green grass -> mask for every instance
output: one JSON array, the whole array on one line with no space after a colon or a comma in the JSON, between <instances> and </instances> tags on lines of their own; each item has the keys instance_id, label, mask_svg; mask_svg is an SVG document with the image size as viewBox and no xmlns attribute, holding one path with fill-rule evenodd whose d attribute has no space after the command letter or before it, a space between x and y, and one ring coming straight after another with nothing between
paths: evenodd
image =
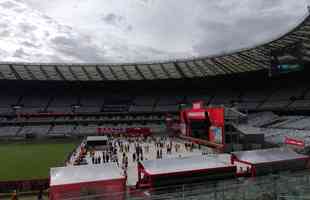
<instances>
[{"instance_id":1,"label":"green grass","mask_svg":"<svg viewBox=\"0 0 310 200\"><path fill-rule=\"evenodd\" d=\"M4 143L0 143L0 181L23 180L34 179L47 178L49 175L49 171L50 167L63 166L65 160L67 156L75 147L78 143L78 141L47 141L41 142L35 141L37 142L22 142Z\"/></svg>"}]
</instances>

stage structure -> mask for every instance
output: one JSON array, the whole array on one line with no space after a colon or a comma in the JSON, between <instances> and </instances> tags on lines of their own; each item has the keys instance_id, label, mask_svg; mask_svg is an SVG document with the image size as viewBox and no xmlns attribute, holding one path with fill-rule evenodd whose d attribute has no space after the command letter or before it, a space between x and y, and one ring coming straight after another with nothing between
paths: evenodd
<instances>
[{"instance_id":1,"label":"stage structure","mask_svg":"<svg viewBox=\"0 0 310 200\"><path fill-rule=\"evenodd\" d=\"M173 158L157 160L149 160L143 161L138 163L138 177L137 188L143 188L158 187L163 186L181 184L190 183L213 180L230 178L234 178L236 173L236 166L230 164L230 154L215 154L213 155L205 155L188 157L180 158Z\"/></svg>"},{"instance_id":2,"label":"stage structure","mask_svg":"<svg viewBox=\"0 0 310 200\"><path fill-rule=\"evenodd\" d=\"M231 164L242 163L246 165L250 168L250 172L252 176L261 175L272 173L277 173L281 171L298 170L302 170L308 168L309 156L299 154L289 149L285 148L270 148L272 149L267 149L247 151L231 152Z\"/></svg>"},{"instance_id":3,"label":"stage structure","mask_svg":"<svg viewBox=\"0 0 310 200\"><path fill-rule=\"evenodd\" d=\"M50 193L49 200L76 199L83 199L83 196L96 196L96 199L105 199L120 200L124 199L123 193L126 188L126 178L122 174L121 169L117 167L116 163L111 164L93 165L78 166L62 167L50 168Z\"/></svg>"},{"instance_id":4,"label":"stage structure","mask_svg":"<svg viewBox=\"0 0 310 200\"><path fill-rule=\"evenodd\" d=\"M108 137L106 136L88 136L86 139L86 144L87 148L92 147L92 148L99 147L106 147L108 144Z\"/></svg>"},{"instance_id":5,"label":"stage structure","mask_svg":"<svg viewBox=\"0 0 310 200\"><path fill-rule=\"evenodd\" d=\"M187 108L180 111L179 116L179 122L174 122L167 116L166 122L168 127L172 130L180 137L184 139L189 140L195 143L200 144L206 145L223 151L225 143L225 118L224 120L225 111L224 107L209 107L205 108L203 105L203 101L196 101L192 103L192 108Z\"/></svg>"}]
</instances>

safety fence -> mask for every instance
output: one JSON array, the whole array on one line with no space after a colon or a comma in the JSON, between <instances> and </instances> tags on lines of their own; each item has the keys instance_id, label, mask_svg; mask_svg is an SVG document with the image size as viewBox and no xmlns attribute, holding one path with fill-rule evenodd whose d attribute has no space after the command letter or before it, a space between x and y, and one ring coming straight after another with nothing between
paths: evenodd
<instances>
[{"instance_id":1,"label":"safety fence","mask_svg":"<svg viewBox=\"0 0 310 200\"><path fill-rule=\"evenodd\" d=\"M95 193L83 195L77 198L69 197L65 200L90 199L88 200L99 199L104 199L119 200L123 199L130 200L140 200L144 199L161 200L200 200L204 199L213 200L282 200L309 199L310 195L310 172L302 172L304 173L285 174L265 176L253 178L242 178L231 180L193 184L180 185L143 190L129 190L123 193Z\"/></svg>"}]
</instances>

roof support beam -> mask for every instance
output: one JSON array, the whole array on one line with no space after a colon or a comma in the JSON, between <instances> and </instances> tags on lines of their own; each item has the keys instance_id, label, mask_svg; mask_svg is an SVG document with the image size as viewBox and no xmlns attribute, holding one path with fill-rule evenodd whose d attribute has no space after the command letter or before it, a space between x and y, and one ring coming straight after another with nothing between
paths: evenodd
<instances>
[{"instance_id":1,"label":"roof support beam","mask_svg":"<svg viewBox=\"0 0 310 200\"><path fill-rule=\"evenodd\" d=\"M106 66L111 73L114 77L115 79L119 81L120 79L121 81L120 77L118 77L116 73L115 73L113 69L112 71L112 67L114 66Z\"/></svg>"},{"instance_id":2,"label":"roof support beam","mask_svg":"<svg viewBox=\"0 0 310 200\"><path fill-rule=\"evenodd\" d=\"M30 76L33 80L37 80L33 73L32 74L31 70L28 69L27 65L23 66L25 67L25 69ZM38 65L39 70L41 70L39 67Z\"/></svg>"},{"instance_id":3,"label":"roof support beam","mask_svg":"<svg viewBox=\"0 0 310 200\"><path fill-rule=\"evenodd\" d=\"M59 76L60 77L64 80L62 81L66 81L66 79L62 73L60 71L57 66L54 66L54 68L56 72Z\"/></svg>"},{"instance_id":4,"label":"roof support beam","mask_svg":"<svg viewBox=\"0 0 310 200\"><path fill-rule=\"evenodd\" d=\"M152 68L152 67L149 66L151 65L147 65L147 66L155 79L159 79L159 78Z\"/></svg>"},{"instance_id":5,"label":"roof support beam","mask_svg":"<svg viewBox=\"0 0 310 200\"><path fill-rule=\"evenodd\" d=\"M237 56L239 56L244 59L245 59L250 62L252 63L252 62L256 64L258 66L259 66L264 69L267 67L263 65L262 62L266 64L266 62L264 61L257 61L254 59L253 59L250 57L244 54L241 53Z\"/></svg>"},{"instance_id":6,"label":"roof support beam","mask_svg":"<svg viewBox=\"0 0 310 200\"><path fill-rule=\"evenodd\" d=\"M88 80L92 80L91 76L89 74L83 65L82 67L81 65L81 68L83 72L84 74L85 72L85 74L88 79Z\"/></svg>"},{"instance_id":7,"label":"roof support beam","mask_svg":"<svg viewBox=\"0 0 310 200\"><path fill-rule=\"evenodd\" d=\"M134 80L134 78L130 76L130 75L124 68L124 66L120 66L121 70L123 71L127 78L127 80Z\"/></svg>"},{"instance_id":8,"label":"roof support beam","mask_svg":"<svg viewBox=\"0 0 310 200\"><path fill-rule=\"evenodd\" d=\"M183 78L188 78L181 69L180 66L176 63L178 62L173 62L173 66L174 65L176 69L182 77Z\"/></svg>"},{"instance_id":9,"label":"roof support beam","mask_svg":"<svg viewBox=\"0 0 310 200\"><path fill-rule=\"evenodd\" d=\"M222 64L218 61L216 60L220 58L212 58L212 61L217 65L215 66L219 67L225 72L229 74L232 73L237 73L232 70L228 68Z\"/></svg>"},{"instance_id":10,"label":"roof support beam","mask_svg":"<svg viewBox=\"0 0 310 200\"><path fill-rule=\"evenodd\" d=\"M138 74L145 80L147 80L147 79L144 75L140 70L138 67L138 65L134 65L134 67Z\"/></svg>"},{"instance_id":11,"label":"roof support beam","mask_svg":"<svg viewBox=\"0 0 310 200\"><path fill-rule=\"evenodd\" d=\"M161 67L163 71L166 75L168 78L172 78L172 77L165 68L163 64L158 65Z\"/></svg>"},{"instance_id":12,"label":"roof support beam","mask_svg":"<svg viewBox=\"0 0 310 200\"><path fill-rule=\"evenodd\" d=\"M11 63L9 66L9 67L15 76L18 80L22 80L22 79L19 75Z\"/></svg>"},{"instance_id":13,"label":"roof support beam","mask_svg":"<svg viewBox=\"0 0 310 200\"><path fill-rule=\"evenodd\" d=\"M102 80L108 80L99 68L98 66L95 66L95 68L97 72L101 77Z\"/></svg>"}]
</instances>

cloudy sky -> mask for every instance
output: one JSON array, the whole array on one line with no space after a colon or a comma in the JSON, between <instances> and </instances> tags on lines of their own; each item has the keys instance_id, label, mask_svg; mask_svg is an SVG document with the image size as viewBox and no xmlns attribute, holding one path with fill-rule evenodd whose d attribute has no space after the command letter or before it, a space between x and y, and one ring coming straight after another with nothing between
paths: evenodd
<instances>
[{"instance_id":1,"label":"cloudy sky","mask_svg":"<svg viewBox=\"0 0 310 200\"><path fill-rule=\"evenodd\" d=\"M51 62L127 62L176 59L198 56L207 56L249 47L269 41L290 30L304 18L307 13L307 5L310 5L310 0L176 0L0 0L0 61Z\"/></svg>"}]
</instances>

